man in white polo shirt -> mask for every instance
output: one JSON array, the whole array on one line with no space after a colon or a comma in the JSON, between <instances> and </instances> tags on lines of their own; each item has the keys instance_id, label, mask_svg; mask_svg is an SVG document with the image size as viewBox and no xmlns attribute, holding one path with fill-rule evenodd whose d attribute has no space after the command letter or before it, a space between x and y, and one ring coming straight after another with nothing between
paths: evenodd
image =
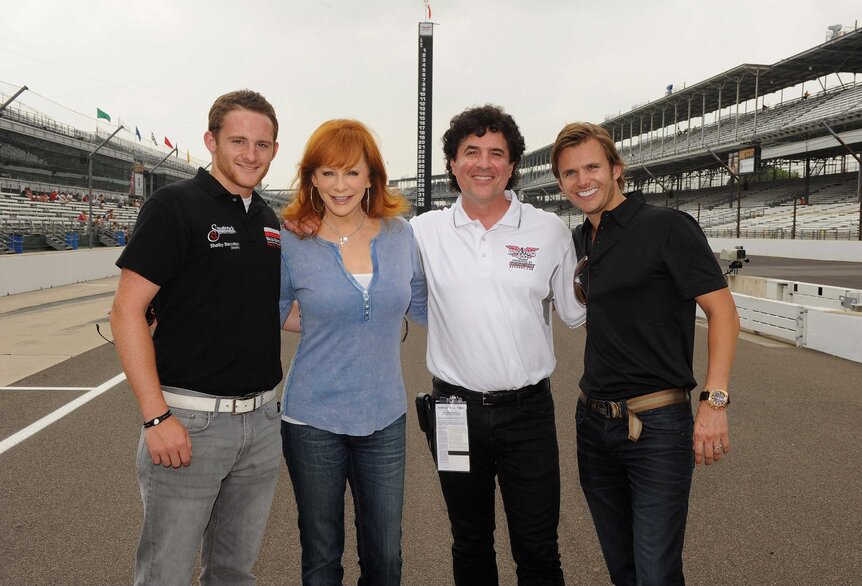
<instances>
[{"instance_id":1,"label":"man in white polo shirt","mask_svg":"<svg viewBox=\"0 0 862 586\"><path fill-rule=\"evenodd\" d=\"M524 140L513 118L494 105L469 109L453 118L443 140L451 190L461 193L455 204L448 209L426 213L411 220L428 283L428 340L427 367L434 377L433 394L438 401L455 395L466 402L469 445L469 472L441 471L439 475L452 528L454 583L475 586L499 584L492 534L495 528L495 476L500 485L520 584L563 585L557 535L560 501L560 476L558 446L549 377L555 366L551 327L553 308L570 328L585 322L585 309L576 301L573 288L576 259L571 233L558 217L520 202L512 190L519 178L517 166L525 149Z\"/></svg>"}]
</instances>

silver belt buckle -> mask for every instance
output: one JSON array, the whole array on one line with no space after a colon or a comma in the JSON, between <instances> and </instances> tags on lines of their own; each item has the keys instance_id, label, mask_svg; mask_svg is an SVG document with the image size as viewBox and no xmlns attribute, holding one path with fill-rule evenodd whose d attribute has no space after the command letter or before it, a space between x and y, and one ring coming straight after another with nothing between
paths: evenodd
<instances>
[{"instance_id":1,"label":"silver belt buckle","mask_svg":"<svg viewBox=\"0 0 862 586\"><path fill-rule=\"evenodd\" d=\"M262 398L262 392L242 399L233 399L233 404L231 412L232 415L242 414L250 411L254 411L257 407L257 400ZM250 409L248 404L249 400L251 402Z\"/></svg>"}]
</instances>

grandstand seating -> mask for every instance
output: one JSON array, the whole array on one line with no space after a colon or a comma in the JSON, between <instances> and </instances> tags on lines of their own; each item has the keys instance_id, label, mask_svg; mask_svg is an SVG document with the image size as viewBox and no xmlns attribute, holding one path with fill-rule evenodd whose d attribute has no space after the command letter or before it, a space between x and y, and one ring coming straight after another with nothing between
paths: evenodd
<instances>
[{"instance_id":1,"label":"grandstand seating","mask_svg":"<svg viewBox=\"0 0 862 586\"><path fill-rule=\"evenodd\" d=\"M55 121L43 114L18 107L16 102L6 109L0 119L0 167L3 177L22 181L28 184L40 183L69 186L75 191L80 191L88 186L88 166L87 155L108 136L107 134L86 132ZM115 137L93 157L93 188L102 191L127 191L134 163L142 164L148 172L163 159L164 155L159 149L145 144ZM197 168L179 158L170 156L153 174L153 185L156 189L168 183L193 176Z\"/></svg>"},{"instance_id":2,"label":"grandstand seating","mask_svg":"<svg viewBox=\"0 0 862 586\"><path fill-rule=\"evenodd\" d=\"M742 200L740 229L744 232L770 238L789 238L794 229L793 202L797 198L795 229L796 238L830 239L835 238L848 239L859 231L859 204L856 199L857 173L849 173L811 177L807 205L800 197L805 191L805 179L792 179L750 184L748 192L742 192ZM678 192L678 197L687 199L687 203L678 207L697 219L708 236L729 235L736 230L735 186L724 186L719 188Z\"/></svg>"},{"instance_id":3,"label":"grandstand seating","mask_svg":"<svg viewBox=\"0 0 862 586\"><path fill-rule=\"evenodd\" d=\"M51 202L33 201L17 192L0 191L0 237L2 241L2 252L17 252L52 249L63 250L84 246L88 225L87 220L78 219L89 212L89 202L73 201L63 202L59 200ZM116 202L106 202L102 206L94 200L93 214L98 236L97 243L101 245L115 246L124 244L137 218L138 208L131 205L118 206ZM12 240L13 235L24 238L26 243L16 249ZM101 219L110 212L112 219Z\"/></svg>"},{"instance_id":4,"label":"grandstand seating","mask_svg":"<svg viewBox=\"0 0 862 586\"><path fill-rule=\"evenodd\" d=\"M676 137L652 138L645 136L631 146L627 143L623 147L622 153L629 162L644 162L668 155L738 142L740 138L773 133L852 111L862 108L862 84L851 90L831 90L805 99L801 98L779 104L765 110L760 110L755 117L754 112L740 113L738 121L735 113L725 114L720 120L701 128L700 126L681 130ZM757 126L755 135L755 118Z\"/></svg>"}]
</instances>

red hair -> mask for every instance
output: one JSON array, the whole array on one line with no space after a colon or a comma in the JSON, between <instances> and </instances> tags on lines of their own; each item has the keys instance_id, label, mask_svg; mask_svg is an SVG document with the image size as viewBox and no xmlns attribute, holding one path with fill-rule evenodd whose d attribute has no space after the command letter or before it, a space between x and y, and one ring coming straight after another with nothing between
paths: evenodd
<instances>
[{"instance_id":1,"label":"red hair","mask_svg":"<svg viewBox=\"0 0 862 586\"><path fill-rule=\"evenodd\" d=\"M388 188L386 171L381 154L374 138L368 128L359 121L346 119L336 119L325 122L315 130L307 142L294 183L297 187L296 194L292 202L282 210L281 215L283 219L299 223L312 216L322 218L325 208L318 195L316 203L312 201L312 174L320 167L330 167L336 169L346 169L352 167L364 157L369 169L370 188L360 205L370 218L380 218L387 219L403 215L409 210L409 203L404 197Z\"/></svg>"}]
</instances>

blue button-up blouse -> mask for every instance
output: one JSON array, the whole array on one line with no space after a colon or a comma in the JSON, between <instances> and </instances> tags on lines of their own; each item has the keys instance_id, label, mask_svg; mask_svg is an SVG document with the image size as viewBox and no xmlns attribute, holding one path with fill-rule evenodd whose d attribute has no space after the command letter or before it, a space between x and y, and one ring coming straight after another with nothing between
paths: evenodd
<instances>
[{"instance_id":1,"label":"blue button-up blouse","mask_svg":"<svg viewBox=\"0 0 862 586\"><path fill-rule=\"evenodd\" d=\"M283 415L320 429L341 434L364 436L385 428L406 412L406 404L400 357L402 318L406 315L424 326L427 322L427 291L412 230L405 220L398 218L381 222L381 232L370 242L373 276L367 291L345 270L337 244L315 237L300 239L290 232L281 230L282 253L280 308L281 324L286 319L294 299L300 302L302 334L285 383Z\"/></svg>"}]
</instances>

